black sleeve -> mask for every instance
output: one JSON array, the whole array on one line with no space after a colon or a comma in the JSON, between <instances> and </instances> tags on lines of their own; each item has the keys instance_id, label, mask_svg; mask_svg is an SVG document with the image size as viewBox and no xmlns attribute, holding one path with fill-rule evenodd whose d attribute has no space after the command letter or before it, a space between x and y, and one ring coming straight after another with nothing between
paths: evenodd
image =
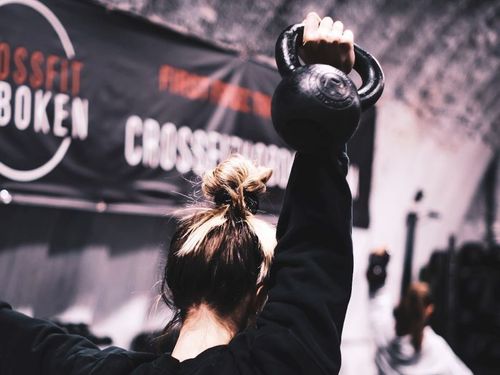
<instances>
[{"instance_id":1,"label":"black sleeve","mask_svg":"<svg viewBox=\"0 0 500 375\"><path fill-rule=\"evenodd\" d=\"M0 302L0 375L55 375L104 374L108 375L129 373L140 364L151 360L155 357L144 353L129 352L113 347L102 350L86 339L80 336L67 334L54 324L44 320L31 318L12 310L8 304Z\"/></svg>"},{"instance_id":2,"label":"black sleeve","mask_svg":"<svg viewBox=\"0 0 500 375\"><path fill-rule=\"evenodd\" d=\"M351 234L352 230L351 216L352 206L351 194L345 178L348 162L347 154L343 152L335 156L297 154L293 165L277 230L278 241L271 273L271 282L268 301L257 322L257 329L234 339L234 351L239 355L244 356L237 345L249 345L255 367L261 369L257 373L270 374L277 373L298 374L337 374L340 368L340 342L345 315L351 292L353 263Z\"/></svg>"}]
</instances>

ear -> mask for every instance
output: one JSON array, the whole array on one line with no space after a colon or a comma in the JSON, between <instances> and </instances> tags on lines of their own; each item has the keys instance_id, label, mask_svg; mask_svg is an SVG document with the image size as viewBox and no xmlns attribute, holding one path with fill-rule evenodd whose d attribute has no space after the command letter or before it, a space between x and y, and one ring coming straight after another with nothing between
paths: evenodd
<instances>
[{"instance_id":1,"label":"ear","mask_svg":"<svg viewBox=\"0 0 500 375\"><path fill-rule=\"evenodd\" d=\"M424 312L425 316L425 319L429 319L432 314L433 314L434 310L434 304L430 304L425 308Z\"/></svg>"}]
</instances>

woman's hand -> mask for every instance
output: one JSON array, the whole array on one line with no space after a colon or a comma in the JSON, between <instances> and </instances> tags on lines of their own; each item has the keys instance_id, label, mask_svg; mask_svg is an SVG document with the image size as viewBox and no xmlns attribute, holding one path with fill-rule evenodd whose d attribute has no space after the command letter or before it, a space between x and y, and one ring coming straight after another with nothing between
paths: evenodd
<instances>
[{"instance_id":1,"label":"woman's hand","mask_svg":"<svg viewBox=\"0 0 500 375\"><path fill-rule=\"evenodd\" d=\"M354 37L352 31L344 28L343 23L339 21L334 22L332 18L328 17L321 19L316 12L310 12L303 22L304 24L303 46L299 49L299 54L302 60L307 64L314 64L318 63L331 65L341 70L347 74L352 70L354 63Z\"/></svg>"}]
</instances>

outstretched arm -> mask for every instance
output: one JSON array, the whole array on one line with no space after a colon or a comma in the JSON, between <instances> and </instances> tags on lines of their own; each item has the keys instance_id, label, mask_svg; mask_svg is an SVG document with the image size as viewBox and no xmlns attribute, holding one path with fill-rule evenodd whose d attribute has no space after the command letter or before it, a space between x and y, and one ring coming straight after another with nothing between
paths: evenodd
<instances>
[{"instance_id":1,"label":"outstretched arm","mask_svg":"<svg viewBox=\"0 0 500 375\"><path fill-rule=\"evenodd\" d=\"M271 276L272 283L268 302L260 318L259 324L286 327L303 346L304 351L312 361L311 373L325 373L332 374L338 372L340 367L340 341L347 306L350 298L352 281L351 196L345 177L348 160L345 154L341 153L332 156L297 154L286 193L284 205L278 226L278 244Z\"/></svg>"},{"instance_id":2,"label":"outstretched arm","mask_svg":"<svg viewBox=\"0 0 500 375\"><path fill-rule=\"evenodd\" d=\"M252 357L265 374L281 373L294 374L333 374L338 372L340 367L340 341L346 310L351 294L353 260L352 256L351 221L352 199L346 179L348 160L345 149L315 154L297 153L287 187L284 202L277 229L278 243L271 272L269 299L257 321L258 333L253 346ZM353 40L351 31L343 31L343 25L328 18L321 20L312 12L305 21L304 40L301 56L306 63L322 63L331 64L348 71L352 68L353 60Z\"/></svg>"},{"instance_id":3,"label":"outstretched arm","mask_svg":"<svg viewBox=\"0 0 500 375\"><path fill-rule=\"evenodd\" d=\"M142 363L152 361L154 356L143 353L135 353L112 347L102 350L88 340L78 335L70 335L54 324L44 320L31 318L12 310L8 304L0 301L0 374L7 375L29 374L34 375L102 374L126 374Z\"/></svg>"}]
</instances>

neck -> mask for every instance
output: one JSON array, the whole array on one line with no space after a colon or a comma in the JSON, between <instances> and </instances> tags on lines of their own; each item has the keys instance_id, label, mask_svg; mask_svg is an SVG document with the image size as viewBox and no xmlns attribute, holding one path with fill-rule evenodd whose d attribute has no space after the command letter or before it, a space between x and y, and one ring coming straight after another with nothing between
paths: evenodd
<instances>
[{"instance_id":1,"label":"neck","mask_svg":"<svg viewBox=\"0 0 500 375\"><path fill-rule=\"evenodd\" d=\"M236 333L236 329L229 324L222 324L217 314L205 304L202 304L190 310L180 330L179 337L172 353L172 356L180 361L183 361L195 357L204 351L212 347L220 345L227 345Z\"/></svg>"}]
</instances>

